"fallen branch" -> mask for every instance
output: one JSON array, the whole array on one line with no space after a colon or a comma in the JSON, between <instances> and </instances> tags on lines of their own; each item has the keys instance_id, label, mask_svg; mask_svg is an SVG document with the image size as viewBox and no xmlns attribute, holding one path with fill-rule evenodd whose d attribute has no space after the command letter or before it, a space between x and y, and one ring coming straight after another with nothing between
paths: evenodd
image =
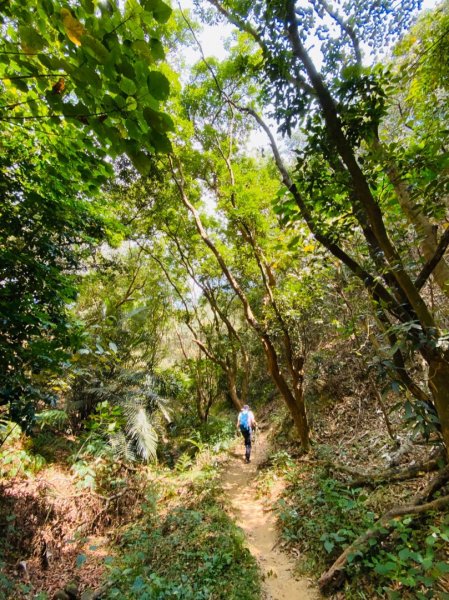
<instances>
[{"instance_id":1,"label":"fallen branch","mask_svg":"<svg viewBox=\"0 0 449 600\"><path fill-rule=\"evenodd\" d=\"M374 486L382 483L403 481L417 477L425 473L436 471L441 467L441 463L445 461L444 453L441 451L435 456L429 460L414 464L410 464L400 468L396 467L372 472L363 472L358 469L338 463L334 463L327 460L304 460L302 464L321 465L331 471L337 471L351 476L353 479L345 482L349 487L368 486Z\"/></svg>"},{"instance_id":2,"label":"fallen branch","mask_svg":"<svg viewBox=\"0 0 449 600\"><path fill-rule=\"evenodd\" d=\"M441 489L446 483L449 479L449 465L448 465L432 480L431 480L424 490L415 495L415 496L412 500L411 504L419 505L429 501L437 491Z\"/></svg>"},{"instance_id":3,"label":"fallen branch","mask_svg":"<svg viewBox=\"0 0 449 600\"><path fill-rule=\"evenodd\" d=\"M369 540L376 539L380 539L388 536L394 527L395 521L400 517L407 515L415 515L430 511L439 511L449 506L449 494L432 501L428 501L436 491L442 488L445 483L449 480L449 466L446 466L430 484L420 493L415 496L410 504L392 508L376 521L374 525L360 536L351 544L348 546L332 565L320 578L318 583L321 591L325 593L337 588L342 584L346 576L345 571L350 556L355 554L361 550Z\"/></svg>"},{"instance_id":4,"label":"fallen branch","mask_svg":"<svg viewBox=\"0 0 449 600\"><path fill-rule=\"evenodd\" d=\"M425 473L436 471L441 467L441 458L436 458L425 462L409 465L400 469L396 467L374 473L361 475L357 478L347 482L348 487L373 486L383 483L387 483L404 481L418 477Z\"/></svg>"}]
</instances>

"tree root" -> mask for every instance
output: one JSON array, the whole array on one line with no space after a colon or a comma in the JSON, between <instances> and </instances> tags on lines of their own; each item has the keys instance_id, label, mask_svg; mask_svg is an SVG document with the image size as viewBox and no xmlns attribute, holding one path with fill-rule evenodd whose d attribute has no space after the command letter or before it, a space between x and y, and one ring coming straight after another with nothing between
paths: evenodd
<instances>
[{"instance_id":1,"label":"tree root","mask_svg":"<svg viewBox=\"0 0 449 600\"><path fill-rule=\"evenodd\" d=\"M339 587L343 582L346 576L345 571L350 556L361 550L370 539L379 539L388 536L394 527L395 519L407 515L419 514L429 511L436 511L441 510L449 506L449 494L432 501L430 500L435 492L442 488L449 479L449 466L446 466L429 484L425 489L414 497L410 504L392 508L379 518L373 526L356 539L353 543L349 545L326 572L322 574L318 582L320 589L323 593L327 593Z\"/></svg>"}]
</instances>

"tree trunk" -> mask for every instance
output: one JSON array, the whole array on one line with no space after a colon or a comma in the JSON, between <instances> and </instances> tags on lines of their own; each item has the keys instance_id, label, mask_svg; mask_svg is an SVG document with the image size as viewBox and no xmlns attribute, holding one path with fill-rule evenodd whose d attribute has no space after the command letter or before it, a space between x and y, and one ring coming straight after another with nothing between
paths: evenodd
<instances>
[{"instance_id":1,"label":"tree trunk","mask_svg":"<svg viewBox=\"0 0 449 600\"><path fill-rule=\"evenodd\" d=\"M241 400L244 405L248 402L249 387L250 379L250 366L251 368L250 361L248 355L243 346L242 345L241 352L242 350L243 369L241 389Z\"/></svg>"},{"instance_id":2,"label":"tree trunk","mask_svg":"<svg viewBox=\"0 0 449 600\"><path fill-rule=\"evenodd\" d=\"M442 357L432 357L427 360L429 367L429 387L431 391L440 423L443 440L446 447L446 451L449 456L449 362Z\"/></svg>"},{"instance_id":3,"label":"tree trunk","mask_svg":"<svg viewBox=\"0 0 449 600\"><path fill-rule=\"evenodd\" d=\"M200 387L200 383L198 382L197 381L196 389L197 393L196 394L196 403L197 413L199 420L203 422L207 422L207 416L204 410L203 409L203 405L205 405L204 399L204 395L203 391Z\"/></svg>"},{"instance_id":4,"label":"tree trunk","mask_svg":"<svg viewBox=\"0 0 449 600\"><path fill-rule=\"evenodd\" d=\"M308 453L310 446L310 432L305 408L304 397L302 391L302 385L300 389L295 389L295 395L293 395L288 384L280 371L276 351L269 338L265 336L262 341L267 358L269 371L271 376L288 407L298 432L303 450Z\"/></svg>"},{"instance_id":5,"label":"tree trunk","mask_svg":"<svg viewBox=\"0 0 449 600\"><path fill-rule=\"evenodd\" d=\"M386 161L386 171L390 181L395 191L399 203L407 219L414 227L420 238L420 248L427 262L435 255L438 244L436 233L436 229L410 197L406 184L402 178L396 166L387 155L382 145L379 141L375 140L373 143L374 150L380 153L380 158ZM443 257L439 262L433 271L432 276L434 280L444 295L449 299L449 266Z\"/></svg>"},{"instance_id":6,"label":"tree trunk","mask_svg":"<svg viewBox=\"0 0 449 600\"><path fill-rule=\"evenodd\" d=\"M228 368L226 371L226 375L228 384L228 388L231 398L232 402L234 406L239 412L243 405L243 404L238 394L237 389L235 373L232 369Z\"/></svg>"}]
</instances>

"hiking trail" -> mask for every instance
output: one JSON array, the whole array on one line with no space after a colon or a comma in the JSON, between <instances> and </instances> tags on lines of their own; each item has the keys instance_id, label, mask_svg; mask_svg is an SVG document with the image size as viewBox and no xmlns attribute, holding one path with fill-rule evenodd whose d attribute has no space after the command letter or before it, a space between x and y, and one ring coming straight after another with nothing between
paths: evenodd
<instances>
[{"instance_id":1,"label":"hiking trail","mask_svg":"<svg viewBox=\"0 0 449 600\"><path fill-rule=\"evenodd\" d=\"M268 450L267 433L259 433L257 444L253 449L250 465L244 463L244 451L243 440L237 442L226 465L222 480L225 492L231 502L233 513L238 525L245 533L249 550L257 560L261 569L263 582L262 587L264 600L317 600L321 595L310 586L309 580L305 578L296 578L294 574L295 561L278 549L278 537L276 529L275 515L266 505L266 499L257 497L256 482L257 467L265 460ZM270 504L276 499L270 498Z\"/></svg>"}]
</instances>

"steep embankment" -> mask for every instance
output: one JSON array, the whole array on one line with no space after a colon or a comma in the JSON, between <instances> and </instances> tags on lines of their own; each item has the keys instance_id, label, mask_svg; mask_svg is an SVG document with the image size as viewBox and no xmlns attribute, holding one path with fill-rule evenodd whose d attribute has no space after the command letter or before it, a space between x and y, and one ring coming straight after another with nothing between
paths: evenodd
<instances>
[{"instance_id":1,"label":"steep embankment","mask_svg":"<svg viewBox=\"0 0 449 600\"><path fill-rule=\"evenodd\" d=\"M256 474L259 466L267 456L268 447L266 434L261 434L259 438L250 464L245 464L243 458L243 446L237 444L226 467L223 477L223 486L230 500L236 521L246 534L248 547L259 563L264 581L263 586L266 600L315 600L320 597L318 593L310 587L308 579L297 579L294 575L294 562L284 553L277 549L278 541L274 514L267 505L267 498L258 497L256 487ZM271 503L276 500L274 491L273 496L268 499Z\"/></svg>"}]
</instances>

